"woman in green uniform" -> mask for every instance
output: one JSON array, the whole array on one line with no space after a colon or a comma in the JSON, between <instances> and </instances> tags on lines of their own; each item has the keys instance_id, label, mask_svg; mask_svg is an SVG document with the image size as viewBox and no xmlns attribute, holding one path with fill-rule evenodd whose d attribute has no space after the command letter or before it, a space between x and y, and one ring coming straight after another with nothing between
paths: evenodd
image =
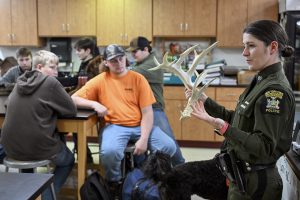
<instances>
[{"instance_id":1,"label":"woman in green uniform","mask_svg":"<svg viewBox=\"0 0 300 200\"><path fill-rule=\"evenodd\" d=\"M243 32L243 39L244 49L242 54L245 58L251 71L258 71L252 82L241 95L238 101L235 111L226 110L223 106L219 105L210 98L203 94L200 99L193 107L193 115L198 118L212 125L217 133L225 137L225 146L223 150L227 152L232 152L236 155L238 168L244 181L244 191L243 193L236 182L231 181L229 187L228 199L235 200L281 199L282 191L282 181L275 164L279 157L289 150L291 142L293 127L295 108L295 101L291 87L284 73L281 61L281 57L290 57L294 52L293 48L288 45L288 38L285 32L280 25L276 22L268 20L259 20L248 25ZM186 91L187 98L191 95L191 91Z\"/></svg>"}]
</instances>

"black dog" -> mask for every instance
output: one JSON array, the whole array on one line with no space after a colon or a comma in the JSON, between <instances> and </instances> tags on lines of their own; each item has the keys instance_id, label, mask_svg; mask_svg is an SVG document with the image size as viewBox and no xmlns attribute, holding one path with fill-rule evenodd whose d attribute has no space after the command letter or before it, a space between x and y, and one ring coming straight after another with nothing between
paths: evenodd
<instances>
[{"instance_id":1,"label":"black dog","mask_svg":"<svg viewBox=\"0 0 300 200\"><path fill-rule=\"evenodd\" d=\"M184 164L171 168L171 161L169 156L160 152L156 152L155 154L150 155L143 165L142 170L146 177L150 178L155 181L159 186L162 200L186 200L191 199L191 195L195 194L201 197L206 199L217 200L223 200L227 199L227 195L228 189L226 185L226 177L221 173L216 164L216 160L214 159L202 161L188 162Z\"/></svg>"}]
</instances>

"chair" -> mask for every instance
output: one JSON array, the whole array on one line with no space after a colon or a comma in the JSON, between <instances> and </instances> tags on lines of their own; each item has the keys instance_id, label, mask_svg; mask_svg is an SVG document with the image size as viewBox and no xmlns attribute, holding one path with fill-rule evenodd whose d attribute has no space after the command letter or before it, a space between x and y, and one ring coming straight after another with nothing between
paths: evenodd
<instances>
[{"instance_id":1,"label":"chair","mask_svg":"<svg viewBox=\"0 0 300 200\"><path fill-rule=\"evenodd\" d=\"M47 173L51 173L50 169L50 165L51 161L49 160L30 161L21 161L6 157L5 157L3 161L3 163L5 167L5 171L8 172L9 170L9 168L14 168L18 169L19 174L20 173L22 169L33 169L35 174L36 172L37 174L37 168L46 166L47 168ZM51 184L51 189L52 195L54 200L56 200L56 196L53 182Z\"/></svg>"}]
</instances>

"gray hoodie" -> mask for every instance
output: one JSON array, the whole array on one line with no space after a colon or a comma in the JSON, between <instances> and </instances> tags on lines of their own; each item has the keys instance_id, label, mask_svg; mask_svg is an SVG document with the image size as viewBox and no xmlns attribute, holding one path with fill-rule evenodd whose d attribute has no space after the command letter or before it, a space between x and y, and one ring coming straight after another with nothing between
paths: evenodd
<instances>
[{"instance_id":1,"label":"gray hoodie","mask_svg":"<svg viewBox=\"0 0 300 200\"><path fill-rule=\"evenodd\" d=\"M1 142L8 156L20 160L32 160L49 159L60 151L63 143L59 140L59 136L56 132L56 124L58 116L72 116L76 115L76 107L70 97L59 82L53 77L43 75L41 72L35 71L28 71L17 79L17 83L8 98L7 110L2 130Z\"/></svg>"},{"instance_id":2,"label":"gray hoodie","mask_svg":"<svg viewBox=\"0 0 300 200\"><path fill-rule=\"evenodd\" d=\"M21 69L18 65L11 68L1 77L0 78L0 85L4 85L6 87L10 85L11 84L15 84L17 80L18 77L24 73Z\"/></svg>"}]
</instances>

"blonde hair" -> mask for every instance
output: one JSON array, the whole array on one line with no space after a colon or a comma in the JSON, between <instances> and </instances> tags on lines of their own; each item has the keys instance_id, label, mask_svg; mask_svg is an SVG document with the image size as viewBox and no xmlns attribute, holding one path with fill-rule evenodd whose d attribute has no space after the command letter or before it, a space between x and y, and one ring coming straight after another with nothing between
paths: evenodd
<instances>
[{"instance_id":1,"label":"blonde hair","mask_svg":"<svg viewBox=\"0 0 300 200\"><path fill-rule=\"evenodd\" d=\"M58 56L55 54L49 51L43 50L39 50L41 51L36 52L33 57L33 69L36 69L36 67L39 63L40 64L43 66L47 65L48 64L53 63L58 64L59 60Z\"/></svg>"}]
</instances>

